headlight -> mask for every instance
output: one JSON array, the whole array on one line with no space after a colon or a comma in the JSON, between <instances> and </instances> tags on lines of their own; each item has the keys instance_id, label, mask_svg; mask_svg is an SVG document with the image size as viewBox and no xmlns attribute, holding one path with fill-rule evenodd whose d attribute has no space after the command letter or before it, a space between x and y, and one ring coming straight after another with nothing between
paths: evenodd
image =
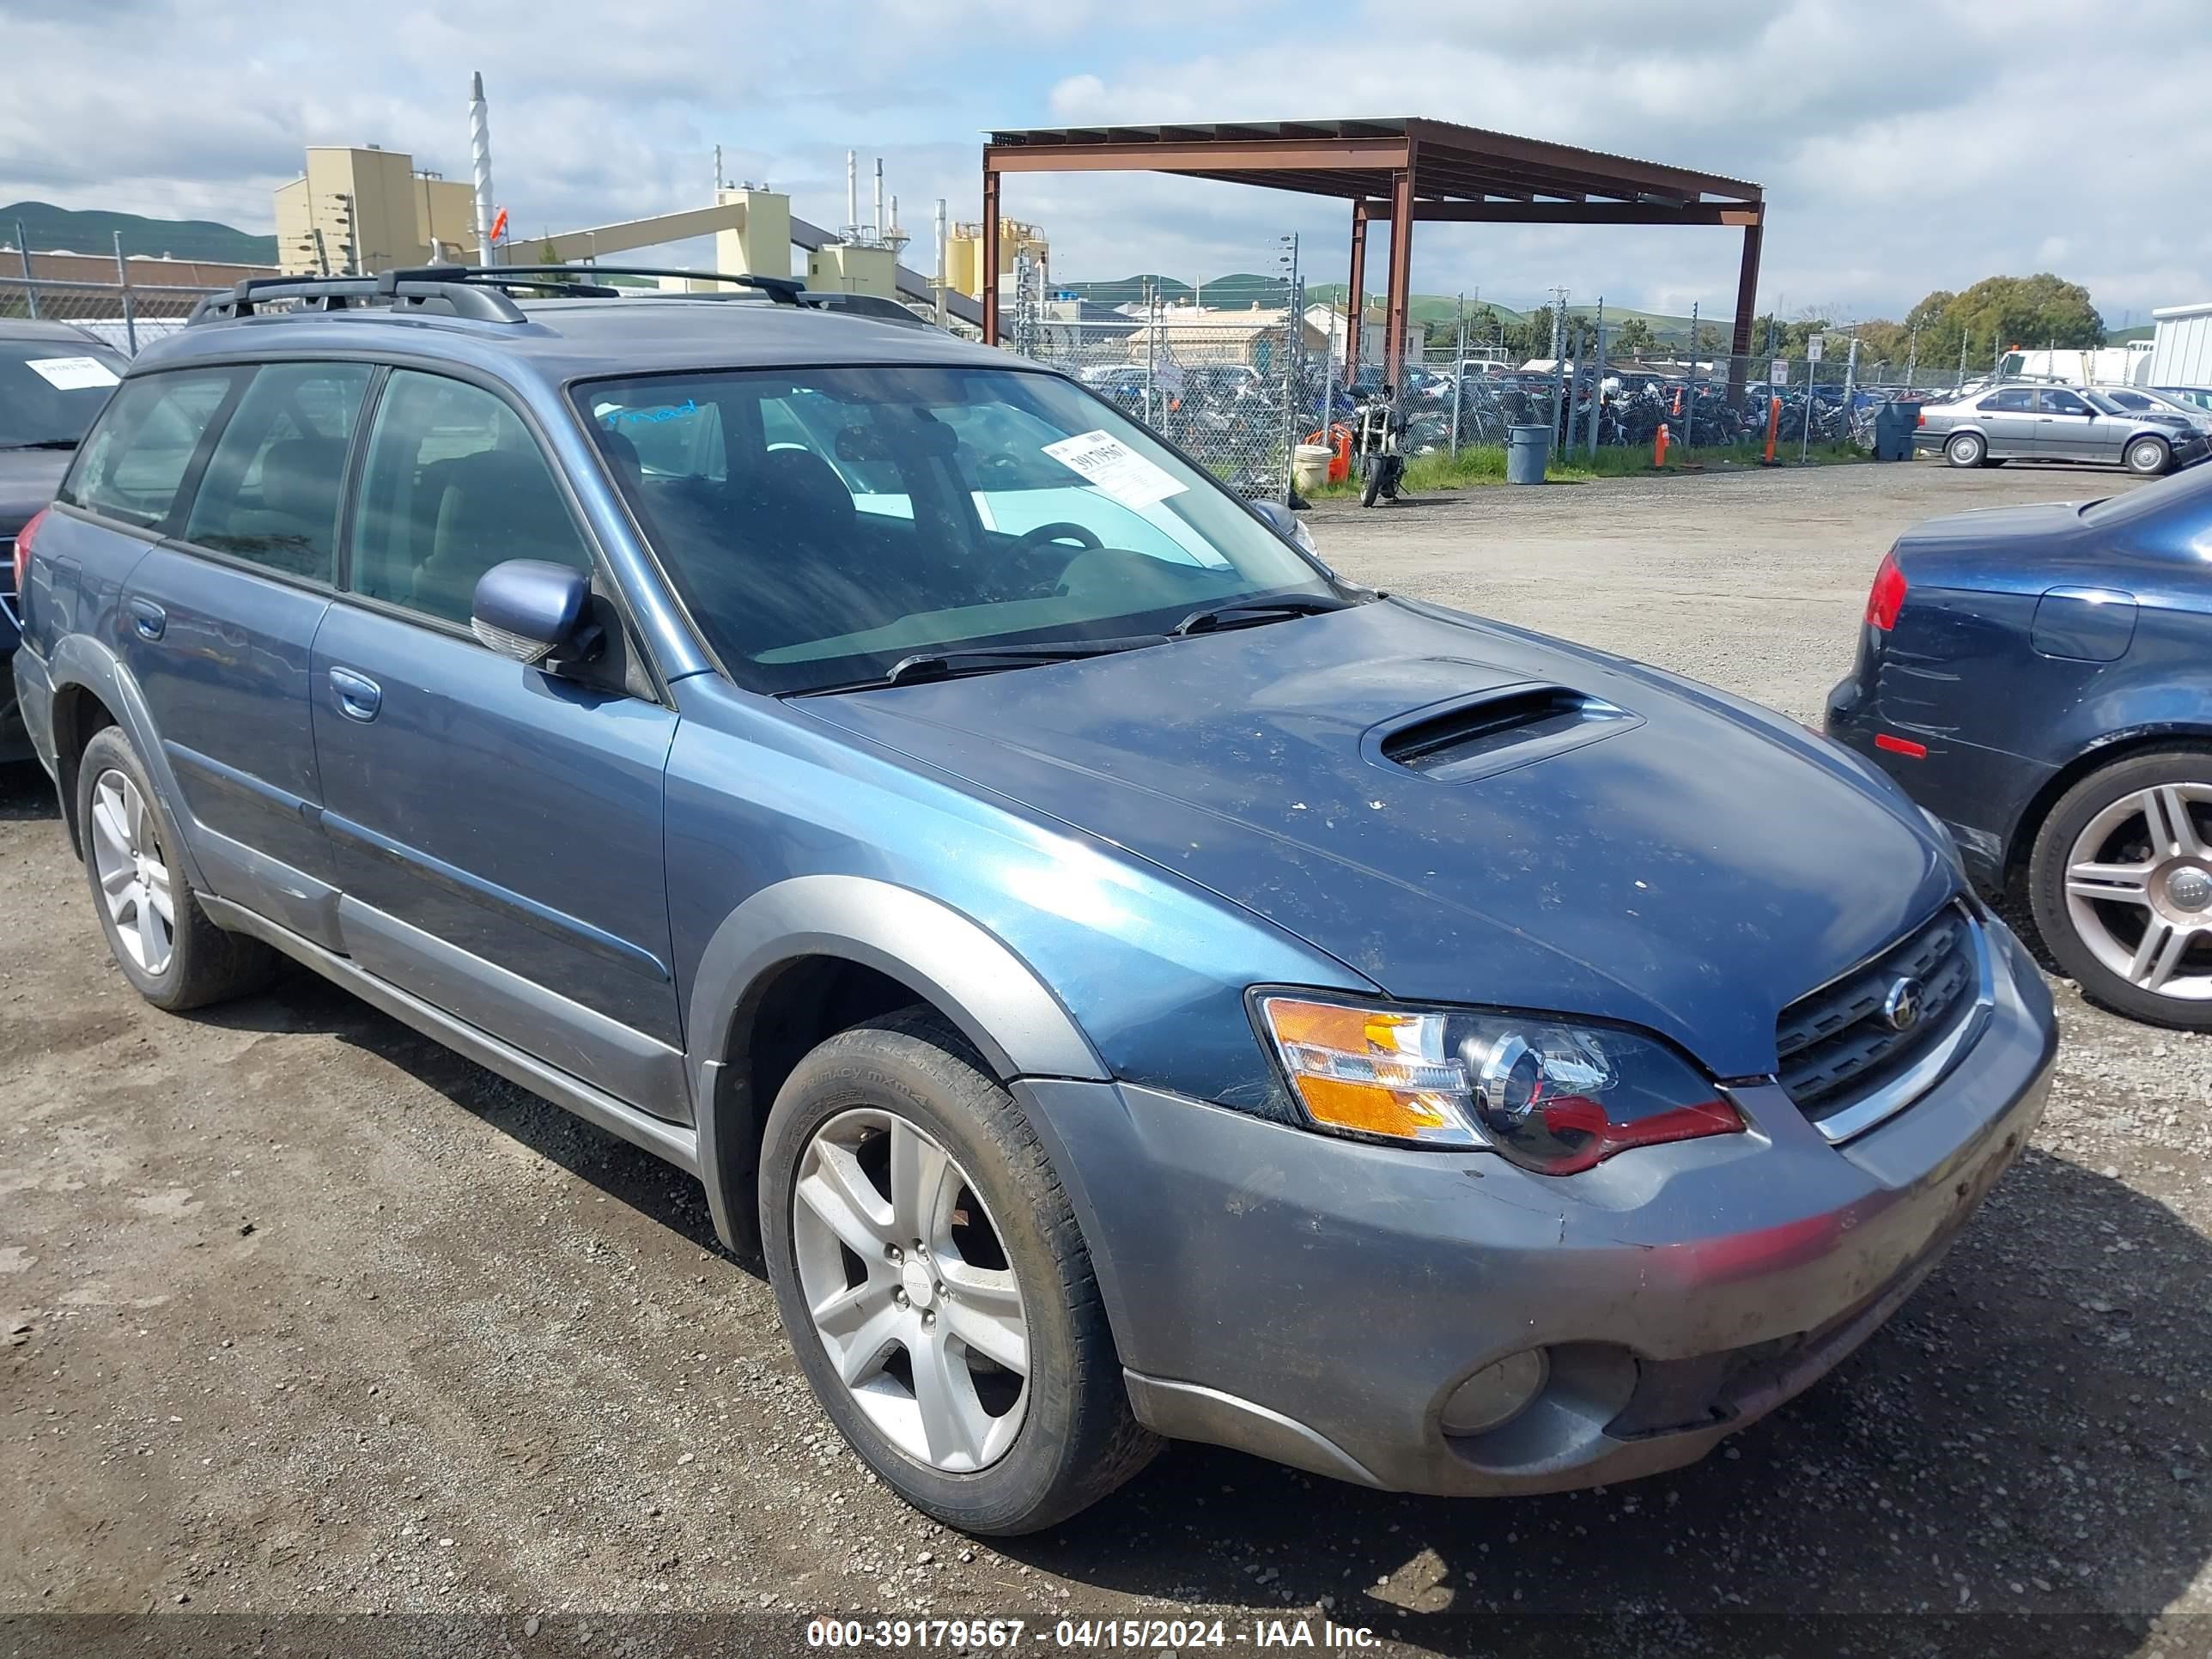
<instances>
[{"instance_id":1,"label":"headlight","mask_svg":"<svg viewBox=\"0 0 2212 1659\"><path fill-rule=\"evenodd\" d=\"M1743 1131L1739 1113L1685 1061L1654 1039L1617 1030L1561 1023L1547 1018L1353 1004L1265 993L1255 1000L1260 1017L1301 1104L1317 1128L1442 1147L1488 1147L1530 1170L1553 1175L1574 1174L1631 1147Z\"/></svg>"}]
</instances>

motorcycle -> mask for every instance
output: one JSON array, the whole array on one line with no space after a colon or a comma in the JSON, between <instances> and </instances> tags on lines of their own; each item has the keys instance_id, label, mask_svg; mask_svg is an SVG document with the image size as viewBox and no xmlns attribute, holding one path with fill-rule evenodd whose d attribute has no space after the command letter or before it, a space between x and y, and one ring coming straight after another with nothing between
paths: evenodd
<instances>
[{"instance_id":1,"label":"motorcycle","mask_svg":"<svg viewBox=\"0 0 2212 1659\"><path fill-rule=\"evenodd\" d=\"M1358 402L1352 421L1353 470L1361 481L1362 507L1372 507L1379 499L1396 500L1406 465L1404 440L1408 420L1392 387L1386 384Z\"/></svg>"}]
</instances>

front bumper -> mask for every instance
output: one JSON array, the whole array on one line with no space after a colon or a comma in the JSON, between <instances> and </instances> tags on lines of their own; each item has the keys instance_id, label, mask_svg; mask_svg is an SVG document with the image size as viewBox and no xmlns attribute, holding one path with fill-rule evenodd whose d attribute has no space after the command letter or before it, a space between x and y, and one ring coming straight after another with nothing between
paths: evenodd
<instances>
[{"instance_id":1,"label":"front bumper","mask_svg":"<svg viewBox=\"0 0 2212 1659\"><path fill-rule=\"evenodd\" d=\"M1565 1182L1528 1175L1491 1153L1426 1153L1347 1142L1134 1085L1034 1079L1018 1085L1073 1199L1091 1248L1138 1416L1163 1434L1228 1444L1292 1465L1392 1490L1473 1495L1561 1490L1647 1474L1685 1465L1811 1383L1868 1337L1920 1281L2026 1141L2041 1112L2057 1042L2048 991L2018 942L1990 923L1996 1003L1987 1030L1952 1073L1899 1115L1841 1147L1831 1146L1772 1084L1734 1091L1751 1133L1635 1151ZM1547 1349L1551 1378L1533 1405L1504 1426L1470 1438L1446 1437L1439 1425L1445 1400L1474 1371L1532 1346Z\"/></svg>"}]
</instances>

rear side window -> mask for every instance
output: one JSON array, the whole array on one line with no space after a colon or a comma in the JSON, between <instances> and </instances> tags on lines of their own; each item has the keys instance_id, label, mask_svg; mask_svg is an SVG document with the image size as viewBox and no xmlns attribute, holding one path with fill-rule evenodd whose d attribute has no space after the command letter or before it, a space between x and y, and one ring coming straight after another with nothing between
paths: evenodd
<instances>
[{"instance_id":1,"label":"rear side window","mask_svg":"<svg viewBox=\"0 0 2212 1659\"><path fill-rule=\"evenodd\" d=\"M513 559L542 560L589 571L590 558L552 471L526 424L501 399L476 386L434 374L394 370L380 399L362 483L351 553L349 585L355 592L449 622L467 623L477 579L493 565Z\"/></svg>"},{"instance_id":2,"label":"rear side window","mask_svg":"<svg viewBox=\"0 0 2212 1659\"><path fill-rule=\"evenodd\" d=\"M100 515L143 528L165 526L175 507L180 484L203 436L242 371L219 369L155 374L127 380L115 393L80 450L58 499Z\"/></svg>"},{"instance_id":3,"label":"rear side window","mask_svg":"<svg viewBox=\"0 0 2212 1659\"><path fill-rule=\"evenodd\" d=\"M240 557L287 574L328 583L334 578L338 505L349 447L372 371L362 364L283 363L258 368L222 432L194 496L184 533L185 540Z\"/></svg>"}]
</instances>

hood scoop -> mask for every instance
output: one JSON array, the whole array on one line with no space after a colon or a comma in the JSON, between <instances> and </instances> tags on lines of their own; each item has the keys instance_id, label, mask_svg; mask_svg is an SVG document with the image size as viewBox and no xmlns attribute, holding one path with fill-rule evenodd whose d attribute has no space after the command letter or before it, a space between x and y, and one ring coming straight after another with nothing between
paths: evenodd
<instances>
[{"instance_id":1,"label":"hood scoop","mask_svg":"<svg viewBox=\"0 0 2212 1659\"><path fill-rule=\"evenodd\" d=\"M1370 761L1398 767L1438 782L1458 783L1485 778L1572 750L1641 724L1641 717L1596 697L1553 683L1520 682L1417 710L1370 731L1361 746Z\"/></svg>"}]
</instances>

